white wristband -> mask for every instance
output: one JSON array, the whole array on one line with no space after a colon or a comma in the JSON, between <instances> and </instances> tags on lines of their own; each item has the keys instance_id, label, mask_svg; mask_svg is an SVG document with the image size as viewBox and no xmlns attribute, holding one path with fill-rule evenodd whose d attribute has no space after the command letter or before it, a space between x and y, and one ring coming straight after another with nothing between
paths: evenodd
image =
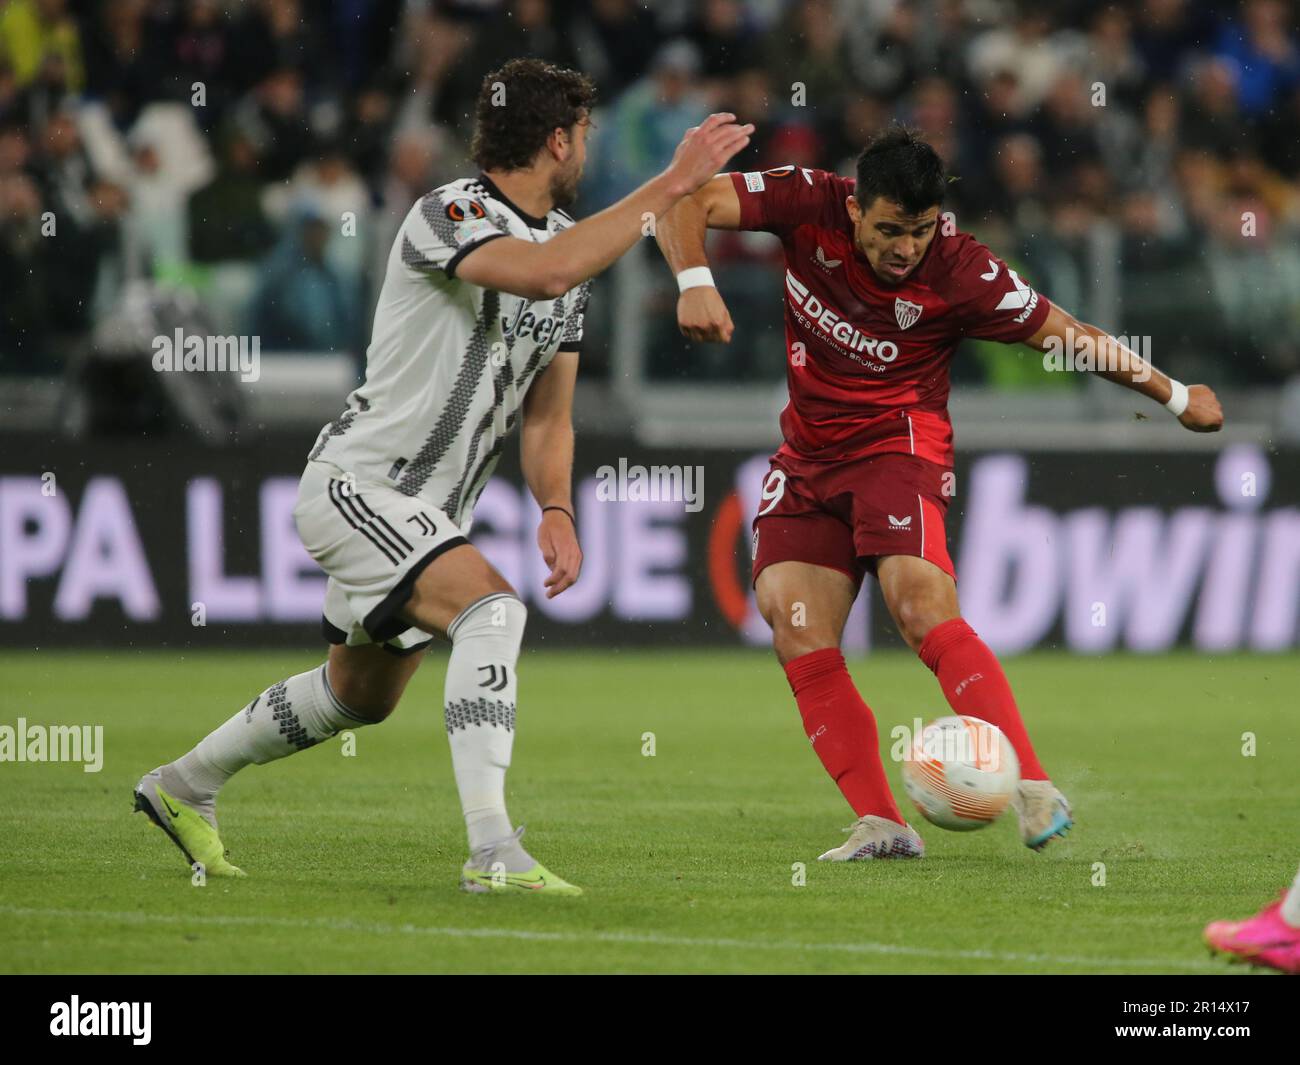
<instances>
[{"instance_id":1,"label":"white wristband","mask_svg":"<svg viewBox=\"0 0 1300 1065\"><path fill-rule=\"evenodd\" d=\"M679 287L679 292L684 292L691 288L700 287L716 287L709 267L695 267L683 270L675 276Z\"/></svg>"},{"instance_id":2,"label":"white wristband","mask_svg":"<svg viewBox=\"0 0 1300 1065\"><path fill-rule=\"evenodd\" d=\"M1180 381L1170 378L1171 390L1171 397L1164 405L1175 417L1179 417L1187 409L1189 402L1189 391L1187 386Z\"/></svg>"}]
</instances>

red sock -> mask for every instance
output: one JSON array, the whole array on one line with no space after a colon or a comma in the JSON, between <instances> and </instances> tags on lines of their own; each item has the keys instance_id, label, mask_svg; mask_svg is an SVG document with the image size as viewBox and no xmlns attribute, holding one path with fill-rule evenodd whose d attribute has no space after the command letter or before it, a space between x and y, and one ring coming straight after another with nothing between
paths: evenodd
<instances>
[{"instance_id":1,"label":"red sock","mask_svg":"<svg viewBox=\"0 0 1300 1065\"><path fill-rule=\"evenodd\" d=\"M1049 778L1038 761L1026 731L1009 684L997 659L988 647L963 619L955 618L937 625L925 637L919 651L920 658L936 675L945 697L956 714L976 717L996 725L1007 737L1019 758L1022 780L1044 780Z\"/></svg>"},{"instance_id":2,"label":"red sock","mask_svg":"<svg viewBox=\"0 0 1300 1065\"><path fill-rule=\"evenodd\" d=\"M903 819L891 794L879 753L876 722L870 710L858 693L846 668L843 656L837 648L826 648L802 655L785 665L785 669L808 735L816 753L857 815L874 814L902 823Z\"/></svg>"}]
</instances>

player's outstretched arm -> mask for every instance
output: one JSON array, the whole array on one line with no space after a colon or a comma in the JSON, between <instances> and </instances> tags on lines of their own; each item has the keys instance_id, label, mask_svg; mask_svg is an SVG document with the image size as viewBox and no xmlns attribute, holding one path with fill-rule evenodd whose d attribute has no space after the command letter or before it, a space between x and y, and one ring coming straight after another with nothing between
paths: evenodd
<instances>
[{"instance_id":1,"label":"player's outstretched arm","mask_svg":"<svg viewBox=\"0 0 1300 1065\"><path fill-rule=\"evenodd\" d=\"M1054 304L1042 326L1026 343L1044 352L1060 353L1076 360L1085 352L1091 355L1086 365L1101 376L1142 394L1170 409L1185 427L1195 432L1215 432L1222 428L1224 418L1218 399L1207 385L1186 386L1162 373L1132 350L1101 329L1081 322Z\"/></svg>"},{"instance_id":2,"label":"player's outstretched arm","mask_svg":"<svg viewBox=\"0 0 1300 1065\"><path fill-rule=\"evenodd\" d=\"M732 319L708 271L705 239L708 228L737 230L741 220L740 202L729 174L718 174L691 195L683 198L659 221L655 235L662 253L682 289L677 308L679 328L689 340L729 343L734 330ZM691 270L699 270L697 274L682 274Z\"/></svg>"},{"instance_id":3,"label":"player's outstretched arm","mask_svg":"<svg viewBox=\"0 0 1300 1065\"><path fill-rule=\"evenodd\" d=\"M734 154L748 145L754 126L737 124L734 114L717 112L686 132L668 168L617 203L541 244L510 238L488 241L464 258L456 271L459 277L475 285L532 299L554 299L607 268L647 233L647 218L658 220L678 202L711 178Z\"/></svg>"},{"instance_id":4,"label":"player's outstretched arm","mask_svg":"<svg viewBox=\"0 0 1300 1065\"><path fill-rule=\"evenodd\" d=\"M560 351L526 394L523 411L524 417L521 439L522 472L530 491L543 511L537 537L539 547L550 572L544 582L547 598L554 598L578 580L583 556L578 542L571 487L574 444L572 405L579 355L574 351Z\"/></svg>"}]
</instances>

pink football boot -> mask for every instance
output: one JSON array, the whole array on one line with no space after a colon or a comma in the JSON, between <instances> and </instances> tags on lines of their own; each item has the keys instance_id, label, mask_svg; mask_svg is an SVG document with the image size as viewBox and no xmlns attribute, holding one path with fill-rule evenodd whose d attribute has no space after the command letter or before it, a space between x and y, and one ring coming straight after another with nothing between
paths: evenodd
<instances>
[{"instance_id":1,"label":"pink football boot","mask_svg":"<svg viewBox=\"0 0 1300 1065\"><path fill-rule=\"evenodd\" d=\"M1270 904L1258 914L1244 921L1216 921L1205 927L1204 938L1210 947L1235 959L1268 966L1292 974L1300 973L1300 928L1292 927L1281 918L1281 901Z\"/></svg>"}]
</instances>

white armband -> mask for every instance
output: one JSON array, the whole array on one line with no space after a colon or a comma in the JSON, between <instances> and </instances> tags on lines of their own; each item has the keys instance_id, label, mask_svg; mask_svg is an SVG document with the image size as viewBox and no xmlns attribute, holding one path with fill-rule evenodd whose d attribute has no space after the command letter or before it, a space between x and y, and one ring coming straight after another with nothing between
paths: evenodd
<instances>
[{"instance_id":1,"label":"white armband","mask_svg":"<svg viewBox=\"0 0 1300 1065\"><path fill-rule=\"evenodd\" d=\"M1187 409L1189 402L1189 391L1187 386L1180 381L1170 378L1171 390L1171 397L1164 405L1175 417L1179 417Z\"/></svg>"},{"instance_id":2,"label":"white armband","mask_svg":"<svg viewBox=\"0 0 1300 1065\"><path fill-rule=\"evenodd\" d=\"M709 267L694 267L683 270L675 276L679 287L679 292L683 293L691 288L700 287L716 287Z\"/></svg>"}]
</instances>

